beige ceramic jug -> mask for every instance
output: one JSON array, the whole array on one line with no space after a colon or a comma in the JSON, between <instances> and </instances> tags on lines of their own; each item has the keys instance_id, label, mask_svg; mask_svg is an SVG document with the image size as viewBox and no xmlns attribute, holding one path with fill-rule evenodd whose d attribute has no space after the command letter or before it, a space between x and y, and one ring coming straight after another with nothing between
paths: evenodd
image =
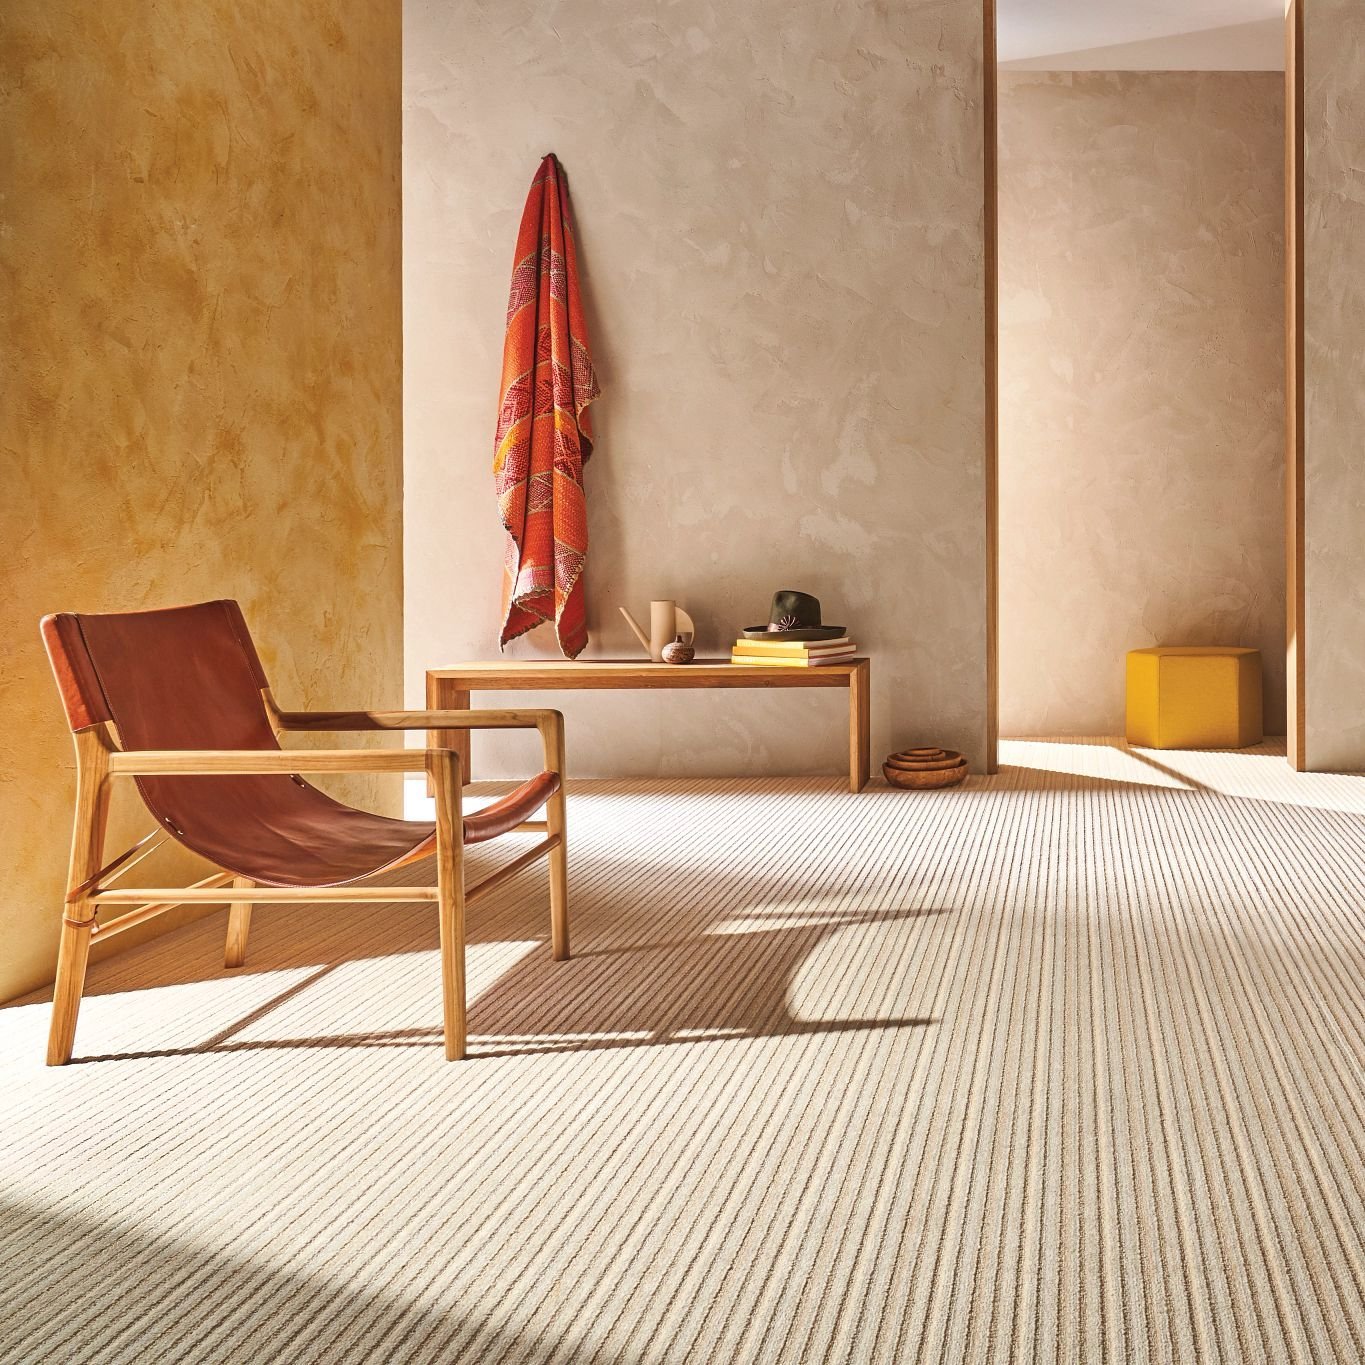
<instances>
[{"instance_id":1,"label":"beige ceramic jug","mask_svg":"<svg viewBox=\"0 0 1365 1365\"><path fill-rule=\"evenodd\" d=\"M650 630L648 636L625 607L618 608L652 661L659 663L663 662L663 648L681 636L689 643L695 638L695 627L690 615L672 600L655 600L650 603Z\"/></svg>"}]
</instances>

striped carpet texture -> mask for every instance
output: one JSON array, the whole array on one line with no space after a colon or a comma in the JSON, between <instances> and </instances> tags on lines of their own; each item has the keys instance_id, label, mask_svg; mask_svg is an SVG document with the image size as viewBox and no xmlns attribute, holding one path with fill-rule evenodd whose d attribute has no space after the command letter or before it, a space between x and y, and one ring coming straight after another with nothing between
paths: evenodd
<instances>
[{"instance_id":1,"label":"striped carpet texture","mask_svg":"<svg viewBox=\"0 0 1365 1365\"><path fill-rule=\"evenodd\" d=\"M472 914L473 1061L441 1060L434 914L419 907L259 910L246 969L221 970L222 914L98 966L68 1069L40 1066L48 1007L29 1001L0 1011L0 1361L733 1365L737 1362L1358 1362L1365 1359L1365 935L1365 778L1294 776L1273 752L1139 755L1109 741L1012 741L1003 773L946 793L842 792L836 780L580 783L570 798L575 960L552 963L540 870L522 873ZM516 839L476 850L476 874L517 846Z\"/></svg>"}]
</instances>

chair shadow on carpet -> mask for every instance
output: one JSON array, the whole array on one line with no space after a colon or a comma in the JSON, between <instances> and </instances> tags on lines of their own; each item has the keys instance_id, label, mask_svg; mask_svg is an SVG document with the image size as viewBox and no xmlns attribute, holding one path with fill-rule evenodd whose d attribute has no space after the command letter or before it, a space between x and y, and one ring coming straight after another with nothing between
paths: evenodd
<instances>
[{"instance_id":1,"label":"chair shadow on carpet","mask_svg":"<svg viewBox=\"0 0 1365 1365\"><path fill-rule=\"evenodd\" d=\"M748 1038L922 1027L935 1022L926 1016L852 1013L836 1018L802 1018L792 1012L791 990L800 972L831 934L852 928L907 922L944 913L941 909L834 912L809 924L729 933L704 932L691 937L597 949L556 970L573 969L562 991L546 991L544 965L526 958L479 996L471 1011L472 1029L486 1040L479 1053L580 1050ZM858 999L858 982L849 982L842 994ZM571 1041L556 1042L553 1035L574 1035Z\"/></svg>"},{"instance_id":2,"label":"chair shadow on carpet","mask_svg":"<svg viewBox=\"0 0 1365 1365\"><path fill-rule=\"evenodd\" d=\"M485 1057L648 1047L737 1039L921 1028L937 1020L895 1009L911 986L894 971L905 943L883 933L875 945L843 952L838 983L818 980L812 988L822 997L832 995L834 1007L818 1011L835 1017L803 1018L792 1010L792 990L802 970L833 934L911 922L947 913L942 908L810 911L798 918L782 912L779 927L716 932L708 929L657 940L592 946L564 963L552 963L544 945L526 956L470 1000L471 1057ZM76 1055L72 1063L252 1050L441 1046L439 1026L277 1038L240 1038L240 1034L337 971L343 961L333 959L199 1043L188 1047ZM762 923L763 914L750 912L744 921Z\"/></svg>"}]
</instances>

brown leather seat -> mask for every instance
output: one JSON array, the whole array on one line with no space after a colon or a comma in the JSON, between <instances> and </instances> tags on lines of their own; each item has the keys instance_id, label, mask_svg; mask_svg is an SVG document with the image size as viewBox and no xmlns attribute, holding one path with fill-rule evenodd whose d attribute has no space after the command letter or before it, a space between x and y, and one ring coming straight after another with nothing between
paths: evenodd
<instances>
[{"instance_id":1,"label":"brown leather seat","mask_svg":"<svg viewBox=\"0 0 1365 1365\"><path fill-rule=\"evenodd\" d=\"M267 680L236 602L216 601L182 608L119 614L60 614L45 618L42 629L73 730L112 720L126 749L280 749L262 696ZM222 868L267 886L342 886L434 852L435 823L393 819L344 805L296 775L138 776L137 784L151 813L176 840ZM464 818L466 844L494 838L526 820L560 788L559 775L542 771L493 804Z\"/></svg>"}]
</instances>

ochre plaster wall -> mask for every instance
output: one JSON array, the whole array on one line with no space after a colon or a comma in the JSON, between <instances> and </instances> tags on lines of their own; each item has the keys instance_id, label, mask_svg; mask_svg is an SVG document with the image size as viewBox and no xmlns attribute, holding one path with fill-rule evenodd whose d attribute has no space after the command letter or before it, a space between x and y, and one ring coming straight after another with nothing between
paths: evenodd
<instances>
[{"instance_id":1,"label":"ochre plaster wall","mask_svg":"<svg viewBox=\"0 0 1365 1365\"><path fill-rule=\"evenodd\" d=\"M1263 651L1267 731L1284 733L1283 266L1283 78L1275 72L1001 74L1000 91L1000 713L1002 734L1123 733L1125 651L1154 644L1240 644Z\"/></svg>"},{"instance_id":2,"label":"ochre plaster wall","mask_svg":"<svg viewBox=\"0 0 1365 1365\"><path fill-rule=\"evenodd\" d=\"M550 14L530 0L481 0L458 6L408 0L405 11L406 652L409 700L422 698L422 668L435 662L496 656L502 536L491 486L491 456L511 255L526 190L541 155L555 150L570 176L601 399L593 410L599 441L587 473L591 652L607 656L639 653L616 608L645 614L651 597L676 597L696 616L703 653L726 651L739 627L765 618L775 588L805 588L874 655L874 757L915 739L944 743L982 761L985 741L985 614L982 13L980 0L918 5L769 0L718 7L701 0L646 7L623 0L563 0ZM847 762L843 695L729 693L559 697L570 718L570 765L578 773L717 774L836 771ZM526 765L531 750L480 736L473 751L486 772ZM528 637L509 653L552 653L551 641Z\"/></svg>"},{"instance_id":3,"label":"ochre plaster wall","mask_svg":"<svg viewBox=\"0 0 1365 1365\"><path fill-rule=\"evenodd\" d=\"M398 703L401 684L401 518L400 11L397 3L275 4L260 0L184 0L160 7L123 0L9 0L0 10L0 474L0 551L5 566L0 604L0 693L5 726L0 832L5 864L0 904L0 1000L51 978L70 828L72 749L36 629L46 611L134 609L229 595L242 600L279 697L288 704ZM147 827L132 799L115 802L114 840ZM348 791L389 804L397 795L361 782Z\"/></svg>"},{"instance_id":4,"label":"ochre plaster wall","mask_svg":"<svg viewBox=\"0 0 1365 1365\"><path fill-rule=\"evenodd\" d=\"M1304 163L1303 167L1304 361L1304 658L1305 763L1312 770L1365 771L1365 174L1365 10L1357 0L1304 0Z\"/></svg>"}]
</instances>

